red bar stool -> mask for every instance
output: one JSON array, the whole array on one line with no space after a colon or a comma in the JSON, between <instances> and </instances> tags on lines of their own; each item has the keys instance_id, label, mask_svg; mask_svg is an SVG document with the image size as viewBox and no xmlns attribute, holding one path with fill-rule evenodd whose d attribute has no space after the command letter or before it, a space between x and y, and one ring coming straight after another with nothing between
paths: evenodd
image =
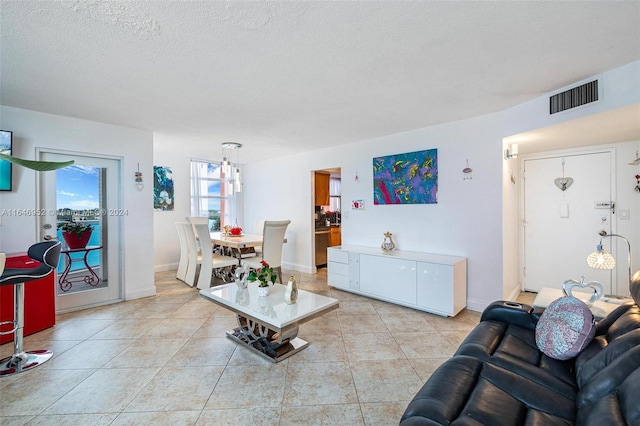
<instances>
[{"instance_id":1,"label":"red bar stool","mask_svg":"<svg viewBox=\"0 0 640 426\"><path fill-rule=\"evenodd\" d=\"M0 360L0 377L7 376L27 371L40 365L50 359L54 353L48 350L38 350L25 352L23 348L24 306L24 283L42 278L52 272L57 266L60 257L61 243L55 240L33 244L28 250L28 256L42 264L36 268L31 269L17 268L5 268L0 277L0 286L9 285L14 285L14 320L0 323L0 325L13 324L13 329L0 334L7 334L14 333L14 352L12 356Z\"/></svg>"}]
</instances>

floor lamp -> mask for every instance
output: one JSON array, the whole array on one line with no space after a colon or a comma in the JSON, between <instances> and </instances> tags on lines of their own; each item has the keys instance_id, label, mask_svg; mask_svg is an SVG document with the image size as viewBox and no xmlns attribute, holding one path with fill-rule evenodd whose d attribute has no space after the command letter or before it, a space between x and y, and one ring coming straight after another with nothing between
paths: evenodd
<instances>
[{"instance_id":1,"label":"floor lamp","mask_svg":"<svg viewBox=\"0 0 640 426\"><path fill-rule=\"evenodd\" d=\"M611 234L602 236L596 250L587 256L587 265L592 268L604 270L611 270L615 268L616 264L615 258L609 253L604 250L602 246L602 239L609 237L618 237L622 239L627 243L628 249L628 283L631 284L632 275L631 258L631 249L629 241L623 236L616 234Z\"/></svg>"}]
</instances>

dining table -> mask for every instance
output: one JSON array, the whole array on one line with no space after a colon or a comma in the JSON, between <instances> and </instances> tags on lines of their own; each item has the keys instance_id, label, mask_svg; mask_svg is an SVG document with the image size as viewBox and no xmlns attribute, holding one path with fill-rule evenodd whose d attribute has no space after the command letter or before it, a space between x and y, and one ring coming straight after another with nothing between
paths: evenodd
<instances>
[{"instance_id":1,"label":"dining table","mask_svg":"<svg viewBox=\"0 0 640 426\"><path fill-rule=\"evenodd\" d=\"M231 250L232 255L238 258L240 264L242 259L245 255L241 250L250 248L261 247L263 243L263 234L248 234L234 235L226 234L223 232L210 232L210 236L212 244L222 246ZM288 239L284 238L283 242L286 243Z\"/></svg>"},{"instance_id":2,"label":"dining table","mask_svg":"<svg viewBox=\"0 0 640 426\"><path fill-rule=\"evenodd\" d=\"M262 246L263 240L263 235L259 234L242 234L237 236L226 234L222 232L211 232L210 235L212 243L237 250L250 247L258 247Z\"/></svg>"}]
</instances>

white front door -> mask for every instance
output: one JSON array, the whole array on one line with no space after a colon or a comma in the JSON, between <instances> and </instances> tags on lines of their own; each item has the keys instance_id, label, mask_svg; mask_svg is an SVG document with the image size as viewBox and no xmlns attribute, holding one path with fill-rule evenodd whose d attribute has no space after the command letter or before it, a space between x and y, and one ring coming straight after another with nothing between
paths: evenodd
<instances>
[{"instance_id":1,"label":"white front door","mask_svg":"<svg viewBox=\"0 0 640 426\"><path fill-rule=\"evenodd\" d=\"M121 208L120 193L121 160L117 158L94 157L71 153L39 151L39 160L60 161L75 160L74 164L59 170L40 174L40 184L39 208L45 215L40 217L39 229L41 239L61 239L63 246L56 283L56 312L61 313L114 302L122 300L120 237L123 217L127 212ZM71 250L62 236L62 231L57 229L57 225L69 221L80 222L91 225L93 231L86 249Z\"/></svg>"},{"instance_id":2,"label":"white front door","mask_svg":"<svg viewBox=\"0 0 640 426\"><path fill-rule=\"evenodd\" d=\"M570 279L578 280L585 275L585 281L598 281L603 284L606 294L612 293L611 272L593 269L587 266L586 257L595 250L600 237L598 233L603 230L611 234L611 209L596 208L596 202L610 203L612 199L612 152L597 152L595 153L556 155L524 160L524 256L523 280L525 290L538 291L543 287L561 288L563 282ZM563 191L554 183L555 179L563 177L563 161L564 165L564 178L573 178L573 183ZM610 245L606 250L611 252Z\"/></svg>"}]
</instances>

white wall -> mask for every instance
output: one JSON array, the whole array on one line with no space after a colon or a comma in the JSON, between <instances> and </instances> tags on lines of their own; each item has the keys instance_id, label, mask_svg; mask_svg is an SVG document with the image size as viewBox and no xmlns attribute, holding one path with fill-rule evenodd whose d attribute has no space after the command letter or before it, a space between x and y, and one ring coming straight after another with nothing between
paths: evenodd
<instances>
[{"instance_id":1,"label":"white wall","mask_svg":"<svg viewBox=\"0 0 640 426\"><path fill-rule=\"evenodd\" d=\"M515 300L518 296L521 290L521 283L519 279L520 266L522 262L520 258L519 245L521 224L519 216L519 198L522 182L520 171L520 160L512 158L503 162L502 186L503 196L503 230L502 238L504 250L503 251L503 289L502 298L506 300ZM507 147L503 146L503 151Z\"/></svg>"},{"instance_id":2,"label":"white wall","mask_svg":"<svg viewBox=\"0 0 640 426\"><path fill-rule=\"evenodd\" d=\"M392 232L399 249L464 256L468 258L468 307L478 311L497 299L515 297L520 290L518 221L519 173L517 160L503 160L503 137L612 109L640 100L639 61L598 76L607 95L597 104L549 117L546 95L503 112L324 149L245 165L244 215L239 216L240 225L249 229L257 219L291 219L283 260L285 267L307 272L314 272L313 248L313 191L312 170L341 167L343 216L342 239L344 244L379 246L386 230ZM437 205L403 205L373 206L372 157L432 148L438 148L439 172L439 201ZM165 235L167 244L156 244L156 266L177 265L179 251L175 232L166 232L185 214L166 215L157 213L155 231L158 242ZM188 171L188 160L173 152L163 154L156 143L154 162L164 161L166 166L175 166L176 185L188 193L188 184L182 185L178 170ZM467 159L473 171L473 180L464 182L461 175ZM366 207L361 211L350 210L352 199L365 199ZM179 146L180 139L168 136L161 141L164 146ZM637 224L630 222L621 226L630 226L628 233L637 232ZM219 159L218 147L213 147L211 159ZM512 166L516 184L510 182ZM359 183L353 182L357 172Z\"/></svg>"},{"instance_id":3,"label":"white wall","mask_svg":"<svg viewBox=\"0 0 640 426\"><path fill-rule=\"evenodd\" d=\"M627 164L635 159L636 152L640 150L640 141L630 141L632 142L614 144L616 151L616 191L614 197L616 205L614 218L614 232L628 239L632 250L632 274L640 268L640 192L635 191L636 182L635 175L640 175L640 165L631 166ZM618 264L614 272L614 280L618 283L619 294L627 296L628 282L628 266L627 259L628 245L619 238L609 238L607 242L616 242L616 248L614 254ZM629 219L621 219L620 210L627 210L631 213ZM598 243L598 237L594 235L594 244Z\"/></svg>"},{"instance_id":4,"label":"white wall","mask_svg":"<svg viewBox=\"0 0 640 426\"><path fill-rule=\"evenodd\" d=\"M392 232L398 249L463 256L468 258L468 305L474 309L481 309L489 303L502 297L502 197L501 193L502 169L500 122L499 115L488 115L458 122L431 127L327 149L245 165L245 223L252 223L257 219L292 219L284 250L284 263L286 267L309 271L313 270L312 248L313 240L311 170L340 167L342 180L342 244L380 246L385 231ZM377 156L428 149L438 148L438 205L373 205L372 159ZM473 180L464 182L462 171L468 159L473 172ZM364 199L365 210L350 210L353 199ZM360 182L353 182L356 172Z\"/></svg>"},{"instance_id":5,"label":"white wall","mask_svg":"<svg viewBox=\"0 0 640 426\"><path fill-rule=\"evenodd\" d=\"M174 211L154 211L154 263L156 272L177 269L180 253L178 237L174 222L182 222L191 216L190 194L191 189L190 185L191 163L192 158L205 161L221 161L222 145L213 144L211 148L203 152L185 152L181 147L181 141L179 137L154 132L153 166L171 167L174 180ZM237 203L238 219L242 219L243 205L243 195L239 193ZM241 224L245 229L252 230L253 226ZM240 171L243 172L242 165Z\"/></svg>"},{"instance_id":6,"label":"white wall","mask_svg":"<svg viewBox=\"0 0 640 426\"><path fill-rule=\"evenodd\" d=\"M602 97L597 102L552 115L549 114L549 96L567 89L560 88L552 93L544 95L530 101L504 111L502 115L502 136L506 137L531 130L550 126L640 102L640 60L572 84L568 88L598 78ZM503 294L505 298L513 298L520 289L520 274L522 262L520 246L521 236L518 210L520 183L517 189L510 183L511 170L512 166L515 173L519 166L519 160L505 160L502 165L503 169L502 183L503 197L504 232L503 237L504 250L502 254L505 267L503 273L504 289ZM621 229L632 228L628 231L638 233L634 220L620 225ZM632 160L635 156L627 153L628 147L620 150L617 155L627 155ZM632 217L640 215L640 211L636 203L635 214L632 209ZM622 201L633 209L633 202ZM618 170L624 169L618 161ZM604 145L612 141L603 140Z\"/></svg>"},{"instance_id":7,"label":"white wall","mask_svg":"<svg viewBox=\"0 0 640 426\"><path fill-rule=\"evenodd\" d=\"M183 221L191 215L190 210L190 157L179 148L179 140L174 141L165 135L154 133L154 142L153 165L172 168L174 183L174 211L153 211L154 239L155 243L153 252L155 271L162 271L177 269L179 258L179 242L177 233L174 223Z\"/></svg>"},{"instance_id":8,"label":"white wall","mask_svg":"<svg viewBox=\"0 0 640 426\"><path fill-rule=\"evenodd\" d=\"M36 148L45 148L123 157L123 208L128 210L128 215L124 217L123 242L123 277L124 295L127 300L155 294L153 267L152 182L152 166L153 144L152 134L145 131L15 108L0 105L0 129L14 131L14 155L26 159L35 159ZM39 240L35 217L3 215L0 230L0 250L8 253L25 251L30 245ZM36 183L37 171L14 166L14 191L0 194L0 209L35 209L37 204ZM134 184L134 175L139 162L146 186L143 191L138 191Z\"/></svg>"}]
</instances>

